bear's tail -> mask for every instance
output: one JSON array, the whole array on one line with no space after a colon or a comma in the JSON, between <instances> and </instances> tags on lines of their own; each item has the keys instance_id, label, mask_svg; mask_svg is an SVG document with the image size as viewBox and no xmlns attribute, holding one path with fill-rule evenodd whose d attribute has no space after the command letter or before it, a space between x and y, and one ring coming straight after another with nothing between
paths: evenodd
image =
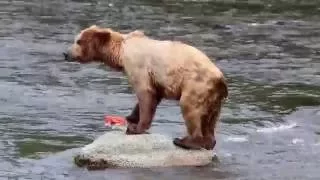
<instances>
[{"instance_id":1,"label":"bear's tail","mask_svg":"<svg viewBox=\"0 0 320 180\"><path fill-rule=\"evenodd\" d=\"M226 78L221 78L221 79L217 84L217 89L220 93L219 92L221 100L227 100L229 95L227 83L225 79Z\"/></svg>"}]
</instances>

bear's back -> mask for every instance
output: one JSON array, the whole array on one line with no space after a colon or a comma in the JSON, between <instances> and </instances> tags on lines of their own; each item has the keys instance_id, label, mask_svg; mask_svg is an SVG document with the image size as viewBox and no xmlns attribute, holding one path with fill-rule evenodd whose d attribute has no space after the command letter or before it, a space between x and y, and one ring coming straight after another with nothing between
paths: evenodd
<instances>
[{"instance_id":1,"label":"bear's back","mask_svg":"<svg viewBox=\"0 0 320 180\"><path fill-rule=\"evenodd\" d=\"M182 85L185 81L196 77L199 72L206 72L207 76L202 78L216 78L223 75L220 71L204 53L198 49L190 45L177 41L161 40L157 40L146 37L132 37L123 44L123 56L124 66L128 75L128 78L135 79L139 79L143 72L151 74L154 81L163 87L167 97L172 98L177 98L180 94Z\"/></svg>"}]
</instances>

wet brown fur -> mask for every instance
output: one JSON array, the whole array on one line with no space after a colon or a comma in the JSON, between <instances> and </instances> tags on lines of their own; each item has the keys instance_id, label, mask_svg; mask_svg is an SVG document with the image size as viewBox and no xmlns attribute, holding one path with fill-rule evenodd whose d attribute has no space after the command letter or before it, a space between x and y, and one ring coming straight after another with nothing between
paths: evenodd
<instances>
[{"instance_id":1,"label":"wet brown fur","mask_svg":"<svg viewBox=\"0 0 320 180\"><path fill-rule=\"evenodd\" d=\"M213 149L215 145L215 128L219 118L224 99L228 98L228 91L227 84L221 72L203 53L191 46L186 45L180 42L162 41L153 40L148 37L141 31L136 31L126 34L121 34L110 29L100 28L96 26L92 26L81 32L77 40L83 41L80 45L75 42L70 50L72 57L83 63L87 63L95 61L102 62L115 69L124 72L128 77L129 82L138 98L138 102L127 119L129 123L126 134L141 134L146 132L150 127L158 104L164 99L178 100L187 129L188 135L181 139L175 137L174 144L183 148L190 149ZM158 61L149 61L149 59L155 59Z\"/></svg>"}]
</instances>

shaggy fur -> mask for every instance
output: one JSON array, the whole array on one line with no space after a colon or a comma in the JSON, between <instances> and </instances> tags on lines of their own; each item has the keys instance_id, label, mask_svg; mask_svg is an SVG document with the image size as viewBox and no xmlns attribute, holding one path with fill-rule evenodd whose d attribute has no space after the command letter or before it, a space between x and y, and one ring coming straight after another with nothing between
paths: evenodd
<instances>
[{"instance_id":1,"label":"shaggy fur","mask_svg":"<svg viewBox=\"0 0 320 180\"><path fill-rule=\"evenodd\" d=\"M228 97L228 88L223 74L204 53L194 47L181 42L164 40L163 41L150 38L140 31L136 31L126 34L122 34L111 29L101 28L96 26L92 26L80 32L70 50L68 57L82 63L97 62L101 62L115 69L123 72L128 76L128 80L138 98L138 102L135 106L131 114L126 118L129 122L127 130L127 134L143 134L150 128L157 106L163 99L178 100L187 129L188 135L181 139L176 137L173 142L177 146L188 149L213 149L216 143L215 136L215 130L216 124L219 118L224 99Z\"/></svg>"}]
</instances>

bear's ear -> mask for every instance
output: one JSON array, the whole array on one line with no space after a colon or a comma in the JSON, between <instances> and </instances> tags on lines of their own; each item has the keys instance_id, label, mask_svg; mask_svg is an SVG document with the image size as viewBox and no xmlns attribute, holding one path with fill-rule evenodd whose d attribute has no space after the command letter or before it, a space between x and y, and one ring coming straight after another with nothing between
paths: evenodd
<instances>
[{"instance_id":1,"label":"bear's ear","mask_svg":"<svg viewBox=\"0 0 320 180\"><path fill-rule=\"evenodd\" d=\"M94 37L99 43L100 44L105 44L110 41L111 37L111 33L108 31L96 31L98 32L94 32Z\"/></svg>"},{"instance_id":2,"label":"bear's ear","mask_svg":"<svg viewBox=\"0 0 320 180\"><path fill-rule=\"evenodd\" d=\"M144 31L140 30L136 30L132 32L135 34L133 35L144 36L145 36Z\"/></svg>"},{"instance_id":3,"label":"bear's ear","mask_svg":"<svg viewBox=\"0 0 320 180\"><path fill-rule=\"evenodd\" d=\"M92 25L88 28L91 29L98 28L98 26L96 25Z\"/></svg>"}]
</instances>

